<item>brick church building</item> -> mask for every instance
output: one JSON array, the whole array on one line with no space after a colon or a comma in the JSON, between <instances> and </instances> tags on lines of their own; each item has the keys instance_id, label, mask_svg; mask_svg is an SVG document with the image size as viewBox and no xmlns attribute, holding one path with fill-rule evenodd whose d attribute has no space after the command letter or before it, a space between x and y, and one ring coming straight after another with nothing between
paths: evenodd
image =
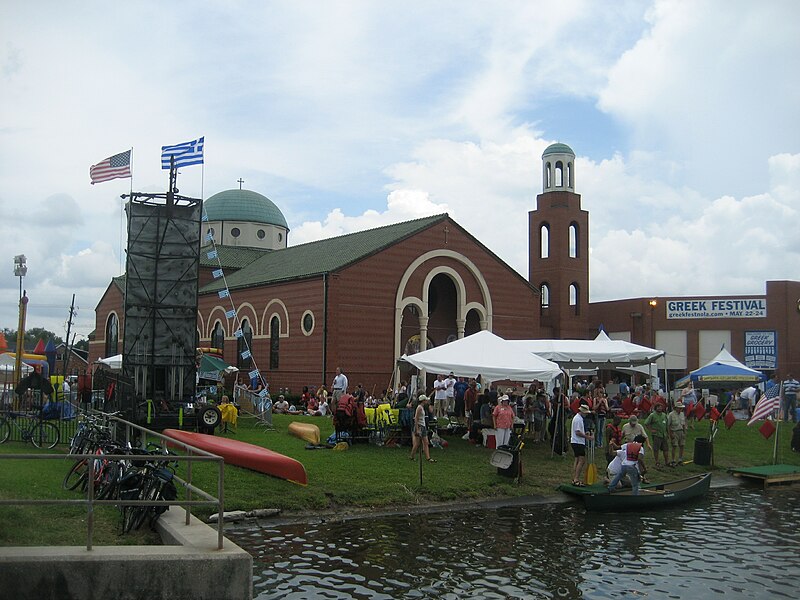
<instances>
[{"instance_id":1,"label":"brick church building","mask_svg":"<svg viewBox=\"0 0 800 600\"><path fill-rule=\"evenodd\" d=\"M575 189L575 154L566 144L550 145L542 155L542 191L529 215L529 269L527 281L446 213L294 246L288 245L289 228L279 208L263 195L243 189L225 190L205 200L198 298L197 347L222 348L225 360L246 372L258 368L273 389L288 388L297 393L303 386L329 385L338 366L348 375L351 386L361 382L367 390L380 390L409 376L408 366L397 361L401 355L440 345L486 328L507 339L554 338L593 339L601 323L610 336L666 350L670 378L676 378L712 359L722 344L741 361L748 355L756 368L800 372L800 282L768 282L766 295L700 299L646 298L589 303L589 218ZM90 362L123 351L125 275L113 279L96 307L96 329L90 336Z\"/></svg>"}]
</instances>

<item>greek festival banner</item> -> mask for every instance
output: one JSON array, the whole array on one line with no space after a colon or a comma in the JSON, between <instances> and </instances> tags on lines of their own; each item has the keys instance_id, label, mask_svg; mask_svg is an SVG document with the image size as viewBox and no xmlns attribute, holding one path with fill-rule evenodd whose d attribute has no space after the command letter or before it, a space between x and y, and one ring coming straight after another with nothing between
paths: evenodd
<instances>
[{"instance_id":1,"label":"greek festival banner","mask_svg":"<svg viewBox=\"0 0 800 600\"><path fill-rule=\"evenodd\" d=\"M707 298L672 300L666 301L666 313L667 319L696 319L719 318L763 318L767 316L767 302L765 297L751 298Z\"/></svg>"}]
</instances>

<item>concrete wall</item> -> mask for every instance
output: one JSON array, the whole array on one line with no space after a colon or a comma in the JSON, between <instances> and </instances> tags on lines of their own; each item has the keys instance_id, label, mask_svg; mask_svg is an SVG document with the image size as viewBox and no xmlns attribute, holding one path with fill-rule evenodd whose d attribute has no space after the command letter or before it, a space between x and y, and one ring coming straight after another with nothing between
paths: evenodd
<instances>
[{"instance_id":1,"label":"concrete wall","mask_svg":"<svg viewBox=\"0 0 800 600\"><path fill-rule=\"evenodd\" d=\"M100 546L88 552L85 547L0 547L0 597L18 600L74 599L97 600L156 599L173 600L239 600L252 598L252 556L225 538L223 550L217 550L217 531L193 517L188 526L184 524L184 512L178 507L173 507L158 520L158 529L166 546Z\"/></svg>"}]
</instances>

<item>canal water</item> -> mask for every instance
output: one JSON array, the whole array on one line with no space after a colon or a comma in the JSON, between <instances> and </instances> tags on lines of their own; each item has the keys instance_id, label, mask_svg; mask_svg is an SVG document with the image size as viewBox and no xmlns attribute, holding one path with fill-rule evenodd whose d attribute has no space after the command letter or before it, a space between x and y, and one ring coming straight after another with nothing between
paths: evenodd
<instances>
[{"instance_id":1,"label":"canal water","mask_svg":"<svg viewBox=\"0 0 800 600\"><path fill-rule=\"evenodd\" d=\"M800 495L796 487L765 491L746 487L713 490L702 500L670 509L635 514L615 513L588 513L577 503L472 510L354 520L321 525L243 526L225 534L254 556L254 597L259 599L342 598L442 598L725 598L797 598L800 593Z\"/></svg>"}]
</instances>

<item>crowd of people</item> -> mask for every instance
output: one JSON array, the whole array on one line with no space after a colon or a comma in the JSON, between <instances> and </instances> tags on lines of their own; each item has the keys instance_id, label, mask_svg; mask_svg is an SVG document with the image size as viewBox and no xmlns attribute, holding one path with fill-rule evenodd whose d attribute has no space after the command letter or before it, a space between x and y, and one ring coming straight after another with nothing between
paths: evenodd
<instances>
[{"instance_id":1,"label":"crowd of people","mask_svg":"<svg viewBox=\"0 0 800 600\"><path fill-rule=\"evenodd\" d=\"M338 403L344 394L352 396L359 407L370 408L386 406L408 414L399 420L409 428L412 460L419 452L430 462L429 437L442 419L465 430L464 438L475 444L487 444L489 435L493 436L496 447L509 446L513 432L535 444L547 444L553 454L566 455L570 448L575 457L572 485L585 486L586 457L589 446L603 450L607 463L605 482L613 489L626 477L635 490L646 479L645 454L651 452L655 469L673 468L684 464L686 437L696 418L706 410L741 410L751 414L762 392L754 386L737 391L721 391L715 395L699 393L690 382L674 399L645 385L630 386L626 381L613 381L614 395L609 395L599 378L575 381L569 395L557 387L549 392L543 382L535 381L522 390L510 386L504 390L494 385L483 387L480 376L473 378L457 377L452 373L438 375L429 390L402 382L395 388L369 392L360 384L351 389L346 375L338 367L329 390L324 384L314 389L306 386L296 404L290 404L281 393L271 409L276 413L335 417ZM785 420L796 420L797 396L800 385L790 374L784 382L768 381L766 387L781 384L782 414ZM257 393L262 382L256 381L246 388Z\"/></svg>"}]
</instances>

